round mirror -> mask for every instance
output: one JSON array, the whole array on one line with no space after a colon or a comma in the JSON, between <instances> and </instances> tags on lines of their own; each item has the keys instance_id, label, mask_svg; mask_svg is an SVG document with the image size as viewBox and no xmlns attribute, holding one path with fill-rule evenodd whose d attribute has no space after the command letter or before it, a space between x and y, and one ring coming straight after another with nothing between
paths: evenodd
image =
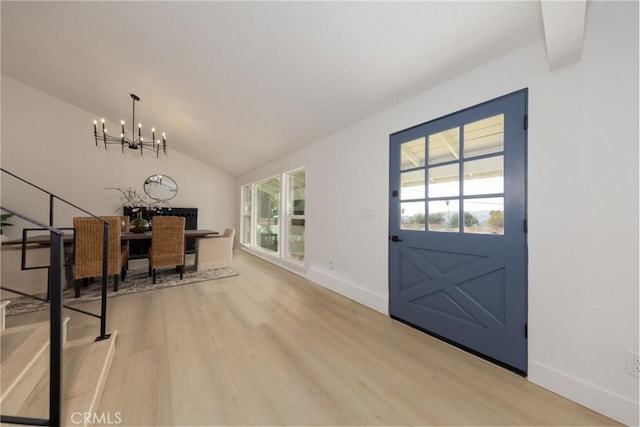
<instances>
[{"instance_id":1,"label":"round mirror","mask_svg":"<svg viewBox=\"0 0 640 427\"><path fill-rule=\"evenodd\" d=\"M144 183L144 192L151 198L158 201L168 201L176 196L178 189L176 182L171 178L165 175L153 175L147 178Z\"/></svg>"}]
</instances>

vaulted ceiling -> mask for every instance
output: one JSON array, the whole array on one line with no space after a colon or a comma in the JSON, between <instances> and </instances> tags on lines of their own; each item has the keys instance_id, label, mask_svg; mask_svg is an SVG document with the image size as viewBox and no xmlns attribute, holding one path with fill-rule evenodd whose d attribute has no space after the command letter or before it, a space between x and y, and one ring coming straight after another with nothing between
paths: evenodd
<instances>
[{"instance_id":1,"label":"vaulted ceiling","mask_svg":"<svg viewBox=\"0 0 640 427\"><path fill-rule=\"evenodd\" d=\"M236 176L342 129L342 128L544 36L543 20L540 1L306 2L224 2L103 2L1 1L2 73L112 122L130 121L132 92L142 98L136 107L136 120L167 133L170 147ZM92 142L88 131L87 143Z\"/></svg>"}]
</instances>

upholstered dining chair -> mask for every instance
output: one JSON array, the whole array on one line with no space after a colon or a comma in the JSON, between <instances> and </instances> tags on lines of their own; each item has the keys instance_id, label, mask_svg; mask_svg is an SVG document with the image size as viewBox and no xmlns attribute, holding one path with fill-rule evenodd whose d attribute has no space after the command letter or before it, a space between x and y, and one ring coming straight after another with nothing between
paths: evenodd
<instances>
[{"instance_id":1,"label":"upholstered dining chair","mask_svg":"<svg viewBox=\"0 0 640 427\"><path fill-rule=\"evenodd\" d=\"M195 262L197 271L200 271L227 266L231 266L233 258L233 249L235 234L235 228L226 228L223 234L218 236L213 236L206 238L198 239L196 246L196 251Z\"/></svg>"},{"instance_id":2,"label":"upholstered dining chair","mask_svg":"<svg viewBox=\"0 0 640 427\"><path fill-rule=\"evenodd\" d=\"M90 278L101 277L103 273L103 239L104 223L95 217L74 217L73 222L75 231L74 236L74 254L73 273L75 294L76 298L80 296L80 280L85 278L85 282ZM120 278L124 281L126 277L126 265L128 258L128 252L122 249L121 238L122 218L117 216L100 217L109 223L108 254L107 275L113 275L114 281L114 291L118 291L118 279Z\"/></svg>"},{"instance_id":3,"label":"upholstered dining chair","mask_svg":"<svg viewBox=\"0 0 640 427\"><path fill-rule=\"evenodd\" d=\"M163 267L176 267L180 274L180 280L183 279L185 260L185 218L174 216L155 216L152 220L152 234L151 245L148 252L149 266L149 275L153 276L153 283L156 284L156 277L157 269Z\"/></svg>"}]
</instances>

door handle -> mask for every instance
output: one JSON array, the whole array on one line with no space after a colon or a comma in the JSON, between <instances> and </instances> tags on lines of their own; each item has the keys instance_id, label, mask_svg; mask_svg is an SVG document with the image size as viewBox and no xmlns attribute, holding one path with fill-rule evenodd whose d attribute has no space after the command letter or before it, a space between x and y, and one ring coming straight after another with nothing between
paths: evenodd
<instances>
[{"instance_id":1,"label":"door handle","mask_svg":"<svg viewBox=\"0 0 640 427\"><path fill-rule=\"evenodd\" d=\"M392 235L394 236L390 236L392 237L390 238L392 242L401 242L402 240L403 239L398 239L400 238L396 235Z\"/></svg>"}]
</instances>

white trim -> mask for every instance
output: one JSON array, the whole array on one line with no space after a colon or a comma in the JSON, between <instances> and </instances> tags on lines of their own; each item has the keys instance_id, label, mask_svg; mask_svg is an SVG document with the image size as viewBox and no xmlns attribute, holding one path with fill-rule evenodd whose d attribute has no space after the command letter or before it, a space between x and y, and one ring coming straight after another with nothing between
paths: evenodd
<instances>
[{"instance_id":1,"label":"white trim","mask_svg":"<svg viewBox=\"0 0 640 427\"><path fill-rule=\"evenodd\" d=\"M344 279L331 274L318 267L312 267L308 270L304 269L303 266L278 257L245 245L243 245L238 248L302 277L318 285L335 292L341 295L376 311L388 316L388 300L386 296L380 295L372 292Z\"/></svg>"},{"instance_id":2,"label":"white trim","mask_svg":"<svg viewBox=\"0 0 640 427\"><path fill-rule=\"evenodd\" d=\"M282 237L280 250L282 259L300 266L304 267L307 258L306 253L306 237L307 239L306 226L307 198L306 185L308 174L305 167L282 173L282 189L283 191L281 217L282 223L281 231ZM304 173L305 177L304 202L304 215L289 214L289 205L291 205L293 212L293 200L290 200L290 180L291 176L300 173ZM293 219L301 219L305 221L305 231L303 236L305 249L303 254L304 258L302 261L291 257L289 244L290 240L290 221Z\"/></svg>"},{"instance_id":3,"label":"white trim","mask_svg":"<svg viewBox=\"0 0 640 427\"><path fill-rule=\"evenodd\" d=\"M279 258L282 252L283 228L283 217L282 213L283 207L283 174L277 174L272 176L252 183L252 238L251 247L265 252L270 254L274 254ZM259 188L258 190L259 185L275 179L279 181L278 219L277 229L278 229L277 237L280 242L277 246L277 252L266 250L258 245L258 212L257 199ZM270 225L269 227L274 227Z\"/></svg>"},{"instance_id":4,"label":"white trim","mask_svg":"<svg viewBox=\"0 0 640 427\"><path fill-rule=\"evenodd\" d=\"M251 245L253 238L253 233L250 229L249 242L247 243L243 242L244 237L245 233L245 226L244 221L245 215L244 211L245 203L245 189L248 188L250 192L250 196L251 212L249 213L250 223L252 222L253 214L253 193L254 193L252 184L246 184L241 186L240 207L240 225L239 229L240 231L238 241L240 244L247 245L245 244ZM251 229L253 228L253 224L251 224Z\"/></svg>"},{"instance_id":5,"label":"white trim","mask_svg":"<svg viewBox=\"0 0 640 427\"><path fill-rule=\"evenodd\" d=\"M638 403L592 384L586 382L538 362L529 359L528 370L528 378L531 382L580 404L629 426L638 426L640 421L639 416L640 407Z\"/></svg>"},{"instance_id":6,"label":"white trim","mask_svg":"<svg viewBox=\"0 0 640 427\"><path fill-rule=\"evenodd\" d=\"M246 245L242 245L238 248L257 257L302 277L307 278L306 271L305 265L300 263L281 258L275 253L264 250L257 247L253 248Z\"/></svg>"},{"instance_id":7,"label":"white trim","mask_svg":"<svg viewBox=\"0 0 640 427\"><path fill-rule=\"evenodd\" d=\"M389 315L388 308L388 299L386 296L377 294L354 283L334 275L323 269L317 266L312 266L305 277L309 280L317 284L355 301L385 315Z\"/></svg>"}]
</instances>

